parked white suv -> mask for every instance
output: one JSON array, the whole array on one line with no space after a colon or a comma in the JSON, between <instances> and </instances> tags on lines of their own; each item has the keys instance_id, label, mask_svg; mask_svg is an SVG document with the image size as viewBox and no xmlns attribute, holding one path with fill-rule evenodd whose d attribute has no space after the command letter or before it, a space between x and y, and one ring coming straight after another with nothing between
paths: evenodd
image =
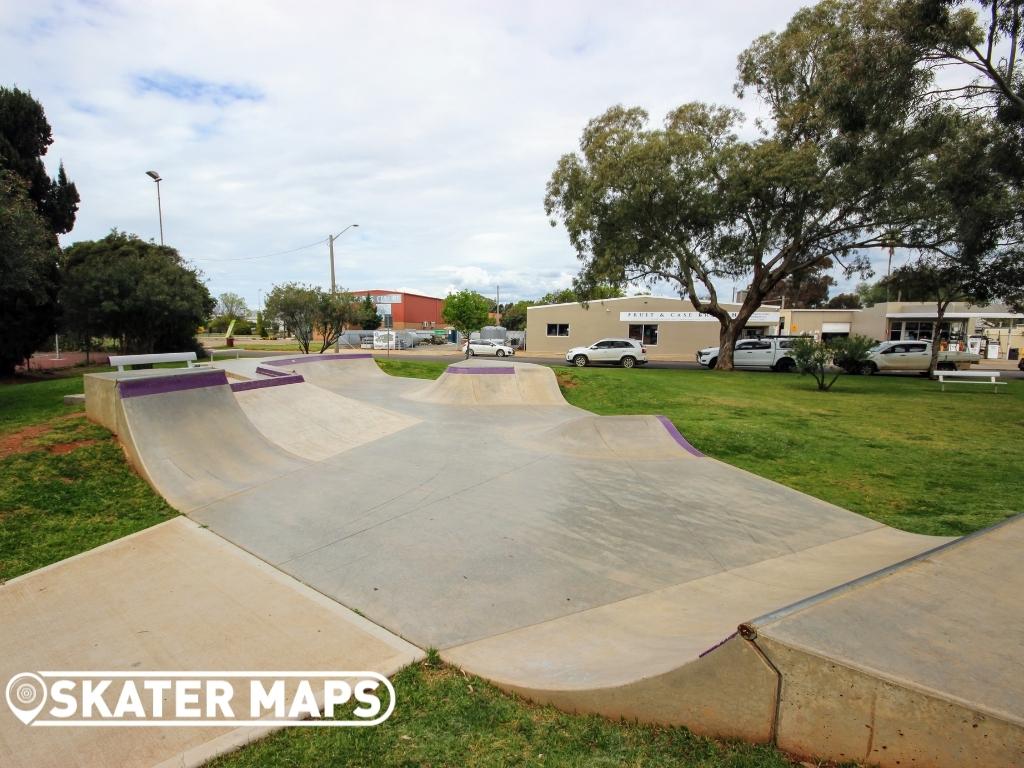
<instances>
[{"instance_id":1,"label":"parked white suv","mask_svg":"<svg viewBox=\"0 0 1024 768\"><path fill-rule=\"evenodd\" d=\"M737 342L734 348L734 368L765 368L781 372L792 372L796 366L791 349L796 337L765 337L761 338L744 339ZM710 368L714 368L718 360L720 347L703 348L697 352L696 358L697 362Z\"/></svg>"},{"instance_id":2,"label":"parked white suv","mask_svg":"<svg viewBox=\"0 0 1024 768\"><path fill-rule=\"evenodd\" d=\"M515 355L515 350L511 346L492 340L474 340L469 342L469 356L494 356L498 357L511 356Z\"/></svg>"},{"instance_id":3,"label":"parked white suv","mask_svg":"<svg viewBox=\"0 0 1024 768\"><path fill-rule=\"evenodd\" d=\"M647 361L646 349L639 340L623 338L609 338L600 340L588 347L575 347L566 352L565 359L577 367L603 363L620 365L625 368L631 368L637 365L644 365Z\"/></svg>"}]
</instances>

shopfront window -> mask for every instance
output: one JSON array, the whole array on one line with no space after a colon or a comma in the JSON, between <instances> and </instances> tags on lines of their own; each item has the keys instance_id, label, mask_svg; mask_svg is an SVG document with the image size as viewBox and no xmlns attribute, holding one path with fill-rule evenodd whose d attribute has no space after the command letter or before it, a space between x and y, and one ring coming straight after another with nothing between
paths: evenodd
<instances>
[{"instance_id":1,"label":"shopfront window","mask_svg":"<svg viewBox=\"0 0 1024 768\"><path fill-rule=\"evenodd\" d=\"M569 330L569 324L559 324L549 323L547 326L547 336L558 336L567 337L570 335Z\"/></svg>"},{"instance_id":2,"label":"shopfront window","mask_svg":"<svg viewBox=\"0 0 1024 768\"><path fill-rule=\"evenodd\" d=\"M932 340L935 326L934 321L926 320L920 321L908 320L906 321L890 321L890 327L889 340L893 341L906 340ZM948 342L956 342L964 340L966 332L966 320L959 319L941 323L939 330L939 338Z\"/></svg>"},{"instance_id":3,"label":"shopfront window","mask_svg":"<svg viewBox=\"0 0 1024 768\"><path fill-rule=\"evenodd\" d=\"M629 327L629 338L640 341L645 346L656 346L658 343L658 324L631 324Z\"/></svg>"}]
</instances>

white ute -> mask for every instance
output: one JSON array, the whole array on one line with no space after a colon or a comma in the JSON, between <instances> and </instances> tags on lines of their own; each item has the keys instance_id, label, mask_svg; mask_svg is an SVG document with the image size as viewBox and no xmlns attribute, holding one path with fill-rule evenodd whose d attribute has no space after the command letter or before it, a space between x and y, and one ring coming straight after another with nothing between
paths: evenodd
<instances>
[{"instance_id":1,"label":"white ute","mask_svg":"<svg viewBox=\"0 0 1024 768\"><path fill-rule=\"evenodd\" d=\"M929 366L932 352L931 342L926 340L916 341L894 341L882 342L870 350L868 361L864 363L862 370L868 374L890 371L909 371L926 372ZM940 351L938 356L937 365L938 370L968 370L972 364L981 361L981 356L970 352Z\"/></svg>"},{"instance_id":2,"label":"white ute","mask_svg":"<svg viewBox=\"0 0 1024 768\"><path fill-rule=\"evenodd\" d=\"M791 349L796 337L762 337L764 338L745 339L738 341L734 348L734 368L761 368L784 372L791 372L797 367ZM718 360L720 346L701 349L697 353L696 358L697 362L709 368L714 368Z\"/></svg>"}]
</instances>

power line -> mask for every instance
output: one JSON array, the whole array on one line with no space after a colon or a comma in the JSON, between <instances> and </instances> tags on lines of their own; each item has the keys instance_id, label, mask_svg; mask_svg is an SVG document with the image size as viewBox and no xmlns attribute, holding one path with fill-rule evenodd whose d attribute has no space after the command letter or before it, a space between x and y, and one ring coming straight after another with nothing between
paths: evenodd
<instances>
[{"instance_id":1,"label":"power line","mask_svg":"<svg viewBox=\"0 0 1024 768\"><path fill-rule=\"evenodd\" d=\"M327 242L327 237L315 242L288 250L271 253L258 256L225 258L210 258L200 257L192 258L193 261L224 262L239 261L244 261L275 257L289 254L308 249Z\"/></svg>"}]
</instances>

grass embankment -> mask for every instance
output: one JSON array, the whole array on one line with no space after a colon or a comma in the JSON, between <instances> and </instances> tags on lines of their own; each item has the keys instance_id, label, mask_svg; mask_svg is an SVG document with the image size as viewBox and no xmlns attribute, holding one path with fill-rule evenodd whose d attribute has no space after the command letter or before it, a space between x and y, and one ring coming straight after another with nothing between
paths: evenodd
<instances>
[{"instance_id":1,"label":"grass embankment","mask_svg":"<svg viewBox=\"0 0 1024 768\"><path fill-rule=\"evenodd\" d=\"M0 582L153 525L177 514L132 471L110 431L86 421L83 406L64 406L62 396L82 391L81 375L22 384L0 384Z\"/></svg>"},{"instance_id":2,"label":"grass embankment","mask_svg":"<svg viewBox=\"0 0 1024 768\"><path fill-rule=\"evenodd\" d=\"M598 717L569 715L548 707L535 706L506 695L482 681L445 666L434 667L425 663L407 668L392 678L399 703L390 719L375 728L301 728L285 730L212 762L208 768L324 768L331 766L405 767L410 766L552 766L632 766L686 768L785 768L793 765L773 748L739 744L727 744L695 736L687 730L611 722Z\"/></svg>"},{"instance_id":3,"label":"grass embankment","mask_svg":"<svg viewBox=\"0 0 1024 768\"><path fill-rule=\"evenodd\" d=\"M1021 488L1024 463L1024 382L1011 380L998 396L982 385L960 386L940 393L937 383L916 376L843 376L830 392L817 392L810 377L754 372L727 373L698 370L588 368L555 368L567 401L601 415L662 413L671 419L690 442L708 455L905 531L938 535L963 535L1024 510ZM446 364L393 361L384 370L401 376L413 364L416 376L440 375Z\"/></svg>"}]
</instances>

